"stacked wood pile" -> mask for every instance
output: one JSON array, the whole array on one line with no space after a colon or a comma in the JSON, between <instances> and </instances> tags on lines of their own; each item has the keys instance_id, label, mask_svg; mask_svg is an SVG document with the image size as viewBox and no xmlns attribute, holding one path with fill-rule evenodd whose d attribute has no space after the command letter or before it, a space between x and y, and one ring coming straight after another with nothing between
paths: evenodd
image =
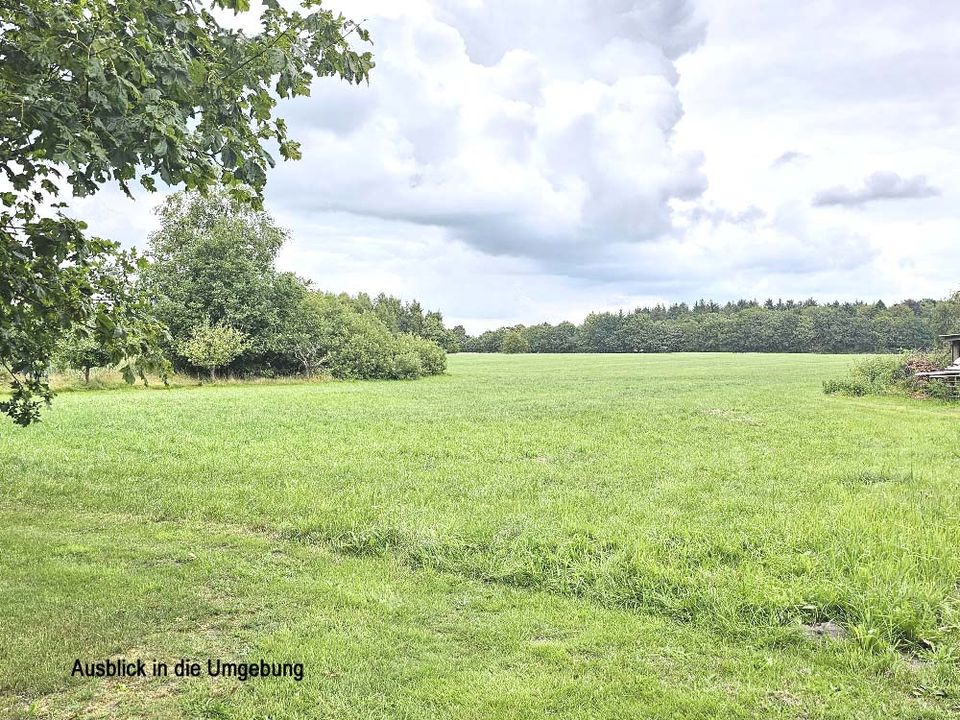
<instances>
[{"instance_id":1,"label":"stacked wood pile","mask_svg":"<svg viewBox=\"0 0 960 720\"><path fill-rule=\"evenodd\" d=\"M926 374L931 372L935 372L939 370L939 366L928 358L920 355L912 355L906 360L905 365L911 376L918 376L922 374Z\"/></svg>"}]
</instances>

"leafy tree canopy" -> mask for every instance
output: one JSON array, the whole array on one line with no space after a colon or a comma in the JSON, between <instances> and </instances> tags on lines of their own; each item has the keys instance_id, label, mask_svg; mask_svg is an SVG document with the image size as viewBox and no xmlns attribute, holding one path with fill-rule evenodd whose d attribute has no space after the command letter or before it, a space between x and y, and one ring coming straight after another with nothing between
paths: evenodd
<instances>
[{"instance_id":1,"label":"leafy tree canopy","mask_svg":"<svg viewBox=\"0 0 960 720\"><path fill-rule=\"evenodd\" d=\"M503 338L501 351L505 353L522 353L529 352L530 347L529 343L521 329L516 329L507 331Z\"/></svg>"},{"instance_id":2,"label":"leafy tree canopy","mask_svg":"<svg viewBox=\"0 0 960 720\"><path fill-rule=\"evenodd\" d=\"M409 379L443 373L446 367L446 354L439 344L428 338L394 330L377 314L365 295L355 298L312 291L303 299L292 321L286 325L285 342L301 364L304 373L309 377L321 369L336 378L367 379Z\"/></svg>"},{"instance_id":3,"label":"leafy tree canopy","mask_svg":"<svg viewBox=\"0 0 960 720\"><path fill-rule=\"evenodd\" d=\"M201 191L222 182L235 199L260 206L267 168L275 163L271 149L287 160L298 158L301 151L274 110L279 99L308 94L315 77L336 76L356 84L367 79L373 65L370 53L354 51L351 40L370 41L364 28L307 0L296 10L287 10L275 0L265 0L259 16L260 32L251 35L221 22L214 9L250 12L249 0L214 0L212 8L199 0L11 0L0 4L0 173L6 184L0 199L0 359L13 379L14 395L0 407L22 425L38 418L38 400L51 397L42 375L59 338L74 325L90 325L110 352L134 365L157 338L157 329L141 311L145 306L116 286L115 278L139 271L139 259L106 241L86 237L84 224L65 216L59 194L90 195L111 180L129 194L132 181L152 191L157 181Z\"/></svg>"},{"instance_id":4,"label":"leafy tree canopy","mask_svg":"<svg viewBox=\"0 0 960 720\"><path fill-rule=\"evenodd\" d=\"M274 266L275 256L287 238L287 232L278 226L269 214L236 200L223 191L215 190L204 196L197 193L181 193L169 196L159 210L162 227L150 237L148 258L152 261L143 275L148 294L156 300L155 314L169 329L173 354L182 356L178 349L194 327L207 323L228 325L242 331L249 339L248 351L244 356L245 367L236 370L259 371L277 361L276 355L282 352L285 329L306 291L306 283L290 273L279 273Z\"/></svg>"},{"instance_id":5,"label":"leafy tree canopy","mask_svg":"<svg viewBox=\"0 0 960 720\"><path fill-rule=\"evenodd\" d=\"M60 342L57 354L58 360L66 366L78 369L83 372L85 384L90 382L90 370L95 367L105 367L111 363L111 356L94 337L94 333L82 326L78 326Z\"/></svg>"},{"instance_id":6,"label":"leafy tree canopy","mask_svg":"<svg viewBox=\"0 0 960 720\"><path fill-rule=\"evenodd\" d=\"M655 352L702 351L747 352L888 353L910 348L938 348L941 344L937 335L960 331L960 292L944 300L909 300L888 306L881 302L825 303L768 300L762 304L750 299L722 304L700 300L690 308L684 303L641 308L630 311L591 313L579 327L569 322L498 328L466 339L462 348L475 352L520 352L547 353L572 352Z\"/></svg>"},{"instance_id":7,"label":"leafy tree canopy","mask_svg":"<svg viewBox=\"0 0 960 720\"><path fill-rule=\"evenodd\" d=\"M192 364L209 370L211 380L216 380L216 369L229 363L246 349L247 345L245 334L235 329L224 325L211 326L207 324L192 328L188 339L182 343L180 351Z\"/></svg>"}]
</instances>

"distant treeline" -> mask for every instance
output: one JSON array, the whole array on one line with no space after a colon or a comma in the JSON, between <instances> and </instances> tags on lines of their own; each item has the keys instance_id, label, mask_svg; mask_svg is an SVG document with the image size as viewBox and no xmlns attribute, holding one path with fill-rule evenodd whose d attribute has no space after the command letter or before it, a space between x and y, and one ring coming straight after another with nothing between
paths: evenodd
<instances>
[{"instance_id":1,"label":"distant treeline","mask_svg":"<svg viewBox=\"0 0 960 720\"><path fill-rule=\"evenodd\" d=\"M938 346L937 335L960 331L960 292L944 300L908 300L892 305L876 302L833 303L743 300L724 304L701 300L690 306L684 303L618 312L591 313L580 325L569 323L505 327L465 339L463 350L473 352L598 353L715 351L720 352L850 353L894 352L904 349L929 349Z\"/></svg>"}]
</instances>

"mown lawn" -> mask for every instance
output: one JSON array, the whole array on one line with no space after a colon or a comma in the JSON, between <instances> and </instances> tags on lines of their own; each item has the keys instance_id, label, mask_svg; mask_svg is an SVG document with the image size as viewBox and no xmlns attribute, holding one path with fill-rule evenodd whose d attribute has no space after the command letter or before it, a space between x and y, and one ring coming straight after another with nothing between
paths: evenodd
<instances>
[{"instance_id":1,"label":"mown lawn","mask_svg":"<svg viewBox=\"0 0 960 720\"><path fill-rule=\"evenodd\" d=\"M35 428L0 427L0 717L393 718L649 717L654 718L946 718L960 712L960 408L900 398L841 398L822 395L821 380L844 373L849 356L706 355L452 356L448 375L414 382L236 385L63 394ZM73 661L122 656L175 661L181 657L304 662L306 678L231 680L206 678L130 680L70 678ZM844 630L841 639L811 637L808 626L829 620Z\"/></svg>"}]
</instances>

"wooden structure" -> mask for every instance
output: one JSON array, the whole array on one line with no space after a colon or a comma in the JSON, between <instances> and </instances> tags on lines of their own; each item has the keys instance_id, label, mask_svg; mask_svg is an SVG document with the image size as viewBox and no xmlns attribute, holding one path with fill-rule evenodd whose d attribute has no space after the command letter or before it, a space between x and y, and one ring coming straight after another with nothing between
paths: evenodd
<instances>
[{"instance_id":1,"label":"wooden structure","mask_svg":"<svg viewBox=\"0 0 960 720\"><path fill-rule=\"evenodd\" d=\"M951 351L951 358L952 364L941 370L931 372L917 373L917 377L922 377L930 379L940 379L952 383L960 383L960 334L953 334L940 336L942 340L949 344Z\"/></svg>"},{"instance_id":2,"label":"wooden structure","mask_svg":"<svg viewBox=\"0 0 960 720\"><path fill-rule=\"evenodd\" d=\"M955 364L960 357L960 334L954 334L950 335L946 335L940 336L942 340L949 344L951 349L951 362Z\"/></svg>"}]
</instances>

